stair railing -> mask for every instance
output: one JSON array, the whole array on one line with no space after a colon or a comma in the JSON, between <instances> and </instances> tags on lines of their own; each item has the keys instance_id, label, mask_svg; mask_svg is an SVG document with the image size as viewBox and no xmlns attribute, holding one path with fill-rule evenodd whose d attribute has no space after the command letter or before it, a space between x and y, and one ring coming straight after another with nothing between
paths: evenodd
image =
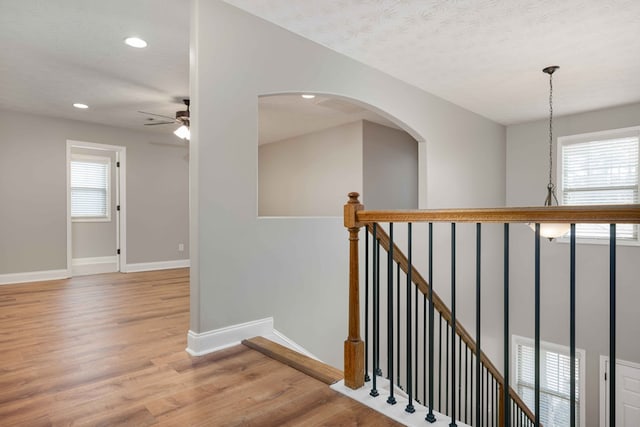
<instances>
[{"instance_id":1,"label":"stair railing","mask_svg":"<svg viewBox=\"0 0 640 427\"><path fill-rule=\"evenodd\" d=\"M570 253L570 347L571 367L575 365L575 223L610 223L610 359L615 360L616 224L640 224L640 207L636 205L603 206L434 210L386 211L367 211L358 199L358 193L351 193L344 209L344 225L349 230L350 252L349 275L349 334L344 347L345 385L353 389L362 388L367 381L372 383L370 395L379 396L378 380L386 377L388 388L387 404L396 404L397 389L401 388L407 399L406 412L414 412L414 399L427 407L426 421L435 422L443 414L451 418L451 427L459 420L472 426L540 426L540 223L565 223L571 226ZM532 411L509 384L509 226L513 223L535 224L535 403ZM481 233L483 223L504 223L504 321L503 340L504 362L502 374L481 349ZM456 223L476 223L476 339L459 323L456 314ZM433 289L433 223L449 223L451 242L451 309L447 306ZM417 271L412 261L412 224L421 222L429 225L428 260L428 281ZM359 229L366 226L365 243L365 316L365 342L360 335ZM394 242L394 227L395 223L407 223L408 248L406 257ZM609 425L615 425L615 367L611 365L610 398ZM570 369L571 413L570 427L576 427L575 369ZM387 253L386 268L386 290L381 288L381 248ZM386 334L381 334L381 318L386 320ZM406 275L406 288L401 285L401 271ZM379 223L388 223L388 235ZM386 361L386 373L380 366ZM386 355L379 351L386 346Z\"/></svg>"}]
</instances>

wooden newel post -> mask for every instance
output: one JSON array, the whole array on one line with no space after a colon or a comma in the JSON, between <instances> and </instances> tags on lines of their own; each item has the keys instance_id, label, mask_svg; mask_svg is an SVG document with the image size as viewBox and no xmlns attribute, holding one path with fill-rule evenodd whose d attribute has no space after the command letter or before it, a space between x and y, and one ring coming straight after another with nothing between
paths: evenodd
<instances>
[{"instance_id":1,"label":"wooden newel post","mask_svg":"<svg viewBox=\"0 0 640 427\"><path fill-rule=\"evenodd\" d=\"M359 232L362 224L357 221L357 212L365 208L358 200L359 195L356 191L349 194L349 201L344 207L344 224L349 233L350 258L349 265L349 325L348 336L344 344L344 381L346 386L353 389L361 388L364 384L364 343L361 339L360 334L359 284L359 256L358 252L359 238Z\"/></svg>"}]
</instances>

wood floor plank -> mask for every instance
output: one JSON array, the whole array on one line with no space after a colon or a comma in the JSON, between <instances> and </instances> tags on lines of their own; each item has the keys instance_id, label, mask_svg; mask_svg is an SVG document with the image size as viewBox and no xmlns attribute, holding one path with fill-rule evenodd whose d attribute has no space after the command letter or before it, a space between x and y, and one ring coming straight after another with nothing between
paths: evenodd
<instances>
[{"instance_id":1,"label":"wood floor plank","mask_svg":"<svg viewBox=\"0 0 640 427\"><path fill-rule=\"evenodd\" d=\"M240 345L201 357L191 357L185 351L189 320L189 281L188 268L152 272L87 276L55 281L0 286L0 426L195 426L368 425L377 426L396 425L390 420L334 392L321 382L245 346Z\"/></svg>"}]
</instances>

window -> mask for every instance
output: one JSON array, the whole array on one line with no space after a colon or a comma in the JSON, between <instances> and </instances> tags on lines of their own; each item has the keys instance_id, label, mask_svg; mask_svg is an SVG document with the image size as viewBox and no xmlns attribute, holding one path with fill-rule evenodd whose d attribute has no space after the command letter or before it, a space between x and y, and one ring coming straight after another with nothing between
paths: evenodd
<instances>
[{"instance_id":1,"label":"window","mask_svg":"<svg viewBox=\"0 0 640 427\"><path fill-rule=\"evenodd\" d=\"M639 204L639 161L640 128L629 128L618 130L559 138L560 152L560 179L561 205ZM609 239L609 224L576 224L577 238L598 240L596 239ZM616 233L619 240L631 242L639 242L638 225L620 224L616 228Z\"/></svg>"},{"instance_id":2,"label":"window","mask_svg":"<svg viewBox=\"0 0 640 427\"><path fill-rule=\"evenodd\" d=\"M110 221L110 172L111 162L110 158L106 157L78 155L73 154L70 164L71 200L71 216L74 221Z\"/></svg>"},{"instance_id":3,"label":"window","mask_svg":"<svg viewBox=\"0 0 640 427\"><path fill-rule=\"evenodd\" d=\"M546 427L555 427L566 426L570 424L570 363L569 348L541 341L540 366L540 415L541 423ZM533 411L535 407L535 359L534 340L513 335L513 348L515 356L513 371L515 377L513 381L517 392L529 408ZM584 406L582 402L584 394L584 367L585 351L577 349L575 370L576 374L576 417L577 425L585 426Z\"/></svg>"}]
</instances>

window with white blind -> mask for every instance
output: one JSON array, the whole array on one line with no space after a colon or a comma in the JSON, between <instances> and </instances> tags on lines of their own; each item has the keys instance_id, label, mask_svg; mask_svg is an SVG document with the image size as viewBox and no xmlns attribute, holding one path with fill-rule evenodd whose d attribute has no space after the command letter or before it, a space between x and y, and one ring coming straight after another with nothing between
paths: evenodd
<instances>
[{"instance_id":1,"label":"window with white blind","mask_svg":"<svg viewBox=\"0 0 640 427\"><path fill-rule=\"evenodd\" d=\"M546 427L563 427L570 424L570 364L569 348L541 341L540 366L540 423ZM531 410L535 411L535 359L534 340L514 335L513 340L513 353L515 357L513 365L513 383L517 392ZM585 412L583 403L585 374L584 364L585 356L584 350L577 349L575 369L576 379L576 421L578 426L585 426Z\"/></svg>"},{"instance_id":2,"label":"window with white blind","mask_svg":"<svg viewBox=\"0 0 640 427\"><path fill-rule=\"evenodd\" d=\"M70 164L70 176L71 216L74 221L110 221L110 176L111 162L110 158L106 157L79 155L73 155Z\"/></svg>"},{"instance_id":3,"label":"window with white blind","mask_svg":"<svg viewBox=\"0 0 640 427\"><path fill-rule=\"evenodd\" d=\"M560 153L560 197L562 205L581 205L636 204L640 203L639 197L640 141L640 128L625 129L559 138ZM609 224L576 224L577 238L595 240L609 238ZM638 225L620 224L616 226L617 238L622 241L639 242Z\"/></svg>"}]
</instances>

